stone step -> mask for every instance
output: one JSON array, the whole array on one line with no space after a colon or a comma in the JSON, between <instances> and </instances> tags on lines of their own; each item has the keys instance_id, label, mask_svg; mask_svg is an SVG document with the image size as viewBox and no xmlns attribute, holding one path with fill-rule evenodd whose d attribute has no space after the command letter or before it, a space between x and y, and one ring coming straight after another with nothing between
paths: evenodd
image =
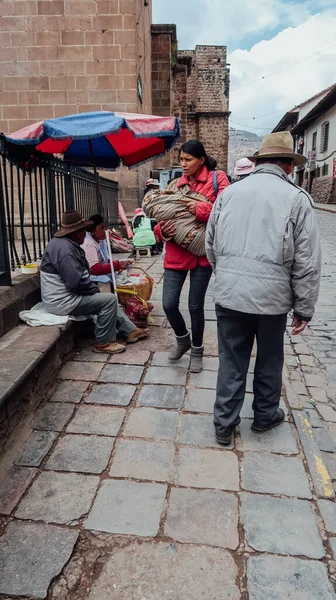
<instances>
[{"instance_id":1,"label":"stone step","mask_svg":"<svg viewBox=\"0 0 336 600\"><path fill-rule=\"evenodd\" d=\"M18 325L0 338L0 424L10 417L24 399L28 391L32 389L40 380L46 367L52 368L52 363L56 363L59 368L61 359L73 346L72 322L62 326L51 326L31 327L25 324Z\"/></svg>"}]
</instances>

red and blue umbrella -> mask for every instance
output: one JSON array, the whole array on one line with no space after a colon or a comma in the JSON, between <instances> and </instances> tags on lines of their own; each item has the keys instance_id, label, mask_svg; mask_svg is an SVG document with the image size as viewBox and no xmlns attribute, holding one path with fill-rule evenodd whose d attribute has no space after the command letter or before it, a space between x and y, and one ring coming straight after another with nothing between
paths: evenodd
<instances>
[{"instance_id":1,"label":"red and blue umbrella","mask_svg":"<svg viewBox=\"0 0 336 600\"><path fill-rule=\"evenodd\" d=\"M166 117L138 114L99 111L99 112L80 113L43 121L28 126L5 137L9 142L19 145L30 146L39 151L48 154L62 154L67 162L74 165L87 166L92 166L105 169L115 169L122 164L127 167L132 167L165 154L176 144L180 136L179 120L175 117Z\"/></svg>"}]
</instances>

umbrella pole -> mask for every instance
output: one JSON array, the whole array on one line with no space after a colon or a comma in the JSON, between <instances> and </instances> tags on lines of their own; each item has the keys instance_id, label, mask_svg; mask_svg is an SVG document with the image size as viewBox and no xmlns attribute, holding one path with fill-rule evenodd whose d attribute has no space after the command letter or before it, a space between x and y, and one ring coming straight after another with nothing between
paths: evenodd
<instances>
[{"instance_id":1,"label":"umbrella pole","mask_svg":"<svg viewBox=\"0 0 336 600\"><path fill-rule=\"evenodd\" d=\"M96 187L97 210L97 211L100 215L102 212L102 196L100 183L100 179L96 166L95 158L93 150L92 140L88 140L92 163L93 168L95 177Z\"/></svg>"},{"instance_id":2,"label":"umbrella pole","mask_svg":"<svg viewBox=\"0 0 336 600\"><path fill-rule=\"evenodd\" d=\"M106 238L107 249L108 251L111 268L112 282L113 282L114 290L115 295L116 293L116 281L114 269L113 265L112 254L109 236L109 235L107 228L105 232Z\"/></svg>"}]
</instances>

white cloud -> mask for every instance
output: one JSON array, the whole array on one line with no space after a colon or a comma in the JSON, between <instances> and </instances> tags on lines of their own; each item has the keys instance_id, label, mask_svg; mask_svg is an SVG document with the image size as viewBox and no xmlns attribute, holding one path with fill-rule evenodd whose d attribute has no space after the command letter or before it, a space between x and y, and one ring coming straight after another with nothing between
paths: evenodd
<instances>
[{"instance_id":1,"label":"white cloud","mask_svg":"<svg viewBox=\"0 0 336 600\"><path fill-rule=\"evenodd\" d=\"M336 10L327 10L322 13L310 17L299 26L286 28L271 40L259 42L249 50L236 50L228 57L231 64L231 84L230 107L232 112L231 120L261 133L274 127L285 111L298 104L328 86L336 82L335 64L336 60ZM334 44L333 48L306 60L281 72L250 85L246 84L285 67ZM247 118L275 112L280 111L276 114L253 120Z\"/></svg>"},{"instance_id":2,"label":"white cloud","mask_svg":"<svg viewBox=\"0 0 336 600\"><path fill-rule=\"evenodd\" d=\"M178 36L180 48L192 48L197 44L211 44L228 45L229 49L239 47L239 42L243 43L245 47L249 45L250 40L255 41L255 36L264 37L269 31L290 26L296 26L318 11L334 6L334 0L258 0L254 3L249 0L169 0L153 0L153 21L159 23L175 22L178 27Z\"/></svg>"},{"instance_id":3,"label":"white cloud","mask_svg":"<svg viewBox=\"0 0 336 600\"><path fill-rule=\"evenodd\" d=\"M180 48L193 48L198 44L212 44L227 45L230 52L228 60L231 64L231 86L230 105L233 121L261 134L271 130L287 110L328 86L336 82L336 46L299 64L251 85L246 84L285 67L336 43L336 15L335 0L258 0L254 3L249 0L168 0L153 0L153 22L176 22ZM254 120L249 118L276 112L278 113Z\"/></svg>"}]
</instances>

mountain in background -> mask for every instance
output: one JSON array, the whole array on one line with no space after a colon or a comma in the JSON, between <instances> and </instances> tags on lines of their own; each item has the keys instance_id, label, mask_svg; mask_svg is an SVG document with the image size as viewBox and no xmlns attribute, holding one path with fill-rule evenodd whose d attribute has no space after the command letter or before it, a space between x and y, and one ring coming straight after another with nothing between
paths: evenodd
<instances>
[{"instance_id":1,"label":"mountain in background","mask_svg":"<svg viewBox=\"0 0 336 600\"><path fill-rule=\"evenodd\" d=\"M230 127L229 130L229 151L228 174L232 175L234 166L237 160L244 157L253 155L258 149L263 138L254 133Z\"/></svg>"}]
</instances>

